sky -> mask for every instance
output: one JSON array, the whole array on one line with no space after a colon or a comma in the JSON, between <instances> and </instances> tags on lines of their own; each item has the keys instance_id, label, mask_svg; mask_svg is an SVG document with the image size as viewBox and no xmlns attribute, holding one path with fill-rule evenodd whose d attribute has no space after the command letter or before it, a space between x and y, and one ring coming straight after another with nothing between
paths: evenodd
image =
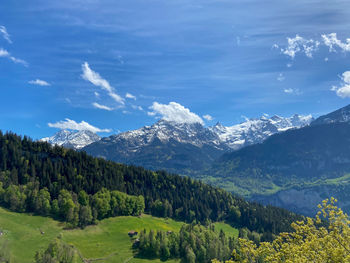
<instances>
[{"instance_id":1,"label":"sky","mask_svg":"<svg viewBox=\"0 0 350 263\"><path fill-rule=\"evenodd\" d=\"M63 128L74 130L88 129L105 136L150 125L161 118L181 122L199 122L208 127L218 122L228 126L242 122L246 117L251 118L275 114L286 117L295 113L307 115L320 116L350 103L350 1L278 0L118 0L75 0L45 1L3 0L0 4L0 130L11 131L37 139L51 135Z\"/></svg>"}]
</instances>

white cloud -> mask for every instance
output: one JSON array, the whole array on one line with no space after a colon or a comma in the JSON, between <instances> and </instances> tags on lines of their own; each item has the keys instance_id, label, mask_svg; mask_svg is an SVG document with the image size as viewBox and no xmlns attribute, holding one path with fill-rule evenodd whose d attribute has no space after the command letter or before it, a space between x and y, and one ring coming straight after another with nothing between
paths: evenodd
<instances>
[{"instance_id":1,"label":"white cloud","mask_svg":"<svg viewBox=\"0 0 350 263\"><path fill-rule=\"evenodd\" d=\"M295 91L291 88L287 88L289 89L284 89L284 92L289 94L294 92Z\"/></svg>"},{"instance_id":2,"label":"white cloud","mask_svg":"<svg viewBox=\"0 0 350 263\"><path fill-rule=\"evenodd\" d=\"M207 114L205 115L202 116L202 117L207 120L209 121L213 120L213 117L211 115Z\"/></svg>"},{"instance_id":3,"label":"white cloud","mask_svg":"<svg viewBox=\"0 0 350 263\"><path fill-rule=\"evenodd\" d=\"M27 67L28 65L29 64L25 61L24 60L13 57L8 51L2 48L0 48L0 57L4 57L9 59L15 63L21 64Z\"/></svg>"},{"instance_id":4,"label":"white cloud","mask_svg":"<svg viewBox=\"0 0 350 263\"><path fill-rule=\"evenodd\" d=\"M152 111L147 114L151 116L160 115L162 119L179 123L197 123L204 124L203 120L196 114L191 112L188 108L186 108L180 104L175 102L171 102L167 105L165 104L161 104L157 102L153 102L153 105L149 107Z\"/></svg>"},{"instance_id":5,"label":"white cloud","mask_svg":"<svg viewBox=\"0 0 350 263\"><path fill-rule=\"evenodd\" d=\"M100 132L110 132L113 130L109 129L102 129L95 127L84 121L82 121L79 123L78 123L75 121L67 118L63 121L61 121L54 123L48 123L48 126L52 128L66 129L73 130L77 130L79 131L84 130L88 130L95 133Z\"/></svg>"},{"instance_id":6,"label":"white cloud","mask_svg":"<svg viewBox=\"0 0 350 263\"><path fill-rule=\"evenodd\" d=\"M10 38L10 35L9 35L5 26L0 26L0 32L5 40L9 43L12 44L12 42Z\"/></svg>"},{"instance_id":7,"label":"white cloud","mask_svg":"<svg viewBox=\"0 0 350 263\"><path fill-rule=\"evenodd\" d=\"M287 38L288 44L287 48L283 49L284 48L281 48L281 52L286 55L293 59L294 59L297 53L304 53L307 57L312 58L314 52L317 51L320 44L320 42L316 40L310 39L308 40L298 35L297 35L293 38Z\"/></svg>"},{"instance_id":8,"label":"white cloud","mask_svg":"<svg viewBox=\"0 0 350 263\"><path fill-rule=\"evenodd\" d=\"M114 109L105 105L102 105L96 102L95 102L91 104L96 108L105 110L110 111L111 111Z\"/></svg>"},{"instance_id":9,"label":"white cloud","mask_svg":"<svg viewBox=\"0 0 350 263\"><path fill-rule=\"evenodd\" d=\"M131 105L131 106L134 110L138 110L143 111L143 108L141 106L135 105Z\"/></svg>"},{"instance_id":10,"label":"white cloud","mask_svg":"<svg viewBox=\"0 0 350 263\"><path fill-rule=\"evenodd\" d=\"M281 82L285 80L285 78L283 74L284 73L279 73L279 76L278 74L277 80Z\"/></svg>"},{"instance_id":11,"label":"white cloud","mask_svg":"<svg viewBox=\"0 0 350 263\"><path fill-rule=\"evenodd\" d=\"M133 95L129 93L126 93L125 97L129 99L133 99L136 100L136 96Z\"/></svg>"},{"instance_id":12,"label":"white cloud","mask_svg":"<svg viewBox=\"0 0 350 263\"><path fill-rule=\"evenodd\" d=\"M123 105L125 104L124 99L116 93L115 94L114 88L110 86L109 82L101 77L98 73L92 70L87 62L86 62L82 64L82 66L83 74L81 75L83 79L90 82L94 85L99 87L107 91L109 96L111 97L117 102Z\"/></svg>"},{"instance_id":13,"label":"white cloud","mask_svg":"<svg viewBox=\"0 0 350 263\"><path fill-rule=\"evenodd\" d=\"M285 88L284 91L285 93L290 94L301 95L302 93L299 89L287 88Z\"/></svg>"},{"instance_id":14,"label":"white cloud","mask_svg":"<svg viewBox=\"0 0 350 263\"><path fill-rule=\"evenodd\" d=\"M341 85L340 87L334 86L331 89L331 90L336 92L337 96L342 97L340 98L345 98L350 97L350 71L347 71L343 73L341 77L342 81Z\"/></svg>"},{"instance_id":15,"label":"white cloud","mask_svg":"<svg viewBox=\"0 0 350 263\"><path fill-rule=\"evenodd\" d=\"M350 51L350 38L346 39L346 43L344 43L340 40L337 38L337 34L335 33L331 33L329 34L323 34L322 37L323 40L325 45L328 47L330 52L336 52L336 47L340 48L342 51L346 52Z\"/></svg>"},{"instance_id":16,"label":"white cloud","mask_svg":"<svg viewBox=\"0 0 350 263\"><path fill-rule=\"evenodd\" d=\"M94 92L94 94L98 99L100 96L101 95L97 92Z\"/></svg>"},{"instance_id":17,"label":"white cloud","mask_svg":"<svg viewBox=\"0 0 350 263\"><path fill-rule=\"evenodd\" d=\"M47 82L43 80L37 79L36 80L32 80L28 82L30 84L42 86L49 86L52 85Z\"/></svg>"}]
</instances>

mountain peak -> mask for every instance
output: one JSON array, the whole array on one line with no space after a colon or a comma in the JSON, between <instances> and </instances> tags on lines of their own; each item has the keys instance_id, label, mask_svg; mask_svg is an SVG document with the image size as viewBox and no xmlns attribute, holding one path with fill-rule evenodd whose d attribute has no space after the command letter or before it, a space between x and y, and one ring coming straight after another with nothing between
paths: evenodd
<instances>
[{"instance_id":1,"label":"mountain peak","mask_svg":"<svg viewBox=\"0 0 350 263\"><path fill-rule=\"evenodd\" d=\"M350 103L349 105L334 111L330 113L319 117L310 124L314 125L325 124L339 122L350 122Z\"/></svg>"},{"instance_id":2,"label":"mountain peak","mask_svg":"<svg viewBox=\"0 0 350 263\"><path fill-rule=\"evenodd\" d=\"M101 139L97 134L90 131L89 130L71 131L63 129L59 131L52 136L50 137L42 138L41 141L45 141L51 144L56 145L67 147L67 148L80 149L88 145Z\"/></svg>"}]
</instances>

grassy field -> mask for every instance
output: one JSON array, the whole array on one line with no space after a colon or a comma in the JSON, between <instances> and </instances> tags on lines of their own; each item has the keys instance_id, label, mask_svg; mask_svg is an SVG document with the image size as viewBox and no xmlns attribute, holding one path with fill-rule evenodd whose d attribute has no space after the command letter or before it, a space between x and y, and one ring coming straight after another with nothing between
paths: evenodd
<instances>
[{"instance_id":1,"label":"grassy field","mask_svg":"<svg viewBox=\"0 0 350 263\"><path fill-rule=\"evenodd\" d=\"M60 223L49 218L37 216L33 216L26 214L10 212L0 207L0 228L3 234L0 237L0 239L8 240L8 244L11 251L11 258L14 262L19 263L32 262L36 251L42 248L46 248L49 242L55 238L62 230Z\"/></svg>"},{"instance_id":2,"label":"grassy field","mask_svg":"<svg viewBox=\"0 0 350 263\"><path fill-rule=\"evenodd\" d=\"M121 263L125 262L134 263L157 263L162 262L157 259L153 260L147 259L134 258L132 248L132 243L128 235L129 230L140 231L144 229L148 229L179 231L183 223L168 219L153 217L149 215L143 215L140 217L118 217L102 220L98 225L86 227L85 229L63 230L63 224L49 218L13 212L0 208L0 240L0 244L7 239L12 259L14 263L32 263L36 251L46 248L49 242L59 236L66 242L75 246L81 253L85 259L102 259L96 262L114 263ZM215 228L218 232L221 228L229 236L238 236L238 230L231 227L224 223L215 223ZM169 260L168 263L174 263L180 261L174 260Z\"/></svg>"}]
</instances>

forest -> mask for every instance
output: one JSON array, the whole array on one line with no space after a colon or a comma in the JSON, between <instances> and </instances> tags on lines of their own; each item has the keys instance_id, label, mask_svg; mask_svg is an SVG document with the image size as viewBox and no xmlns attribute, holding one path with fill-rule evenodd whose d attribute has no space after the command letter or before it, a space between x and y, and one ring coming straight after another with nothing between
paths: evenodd
<instances>
[{"instance_id":1,"label":"forest","mask_svg":"<svg viewBox=\"0 0 350 263\"><path fill-rule=\"evenodd\" d=\"M83 226L94 222L94 220L125 213L130 214L137 214L143 211L157 216L168 217L187 222L194 222L204 223L208 221L225 221L240 228L245 227L251 231L255 231L262 234L262 240L272 240L273 236L283 231L290 231L290 223L302 217L283 209L248 202L225 191L205 184L199 181L160 171L155 172L146 170L141 167L129 166L89 156L84 152L79 152L42 142L34 141L27 137L21 137L11 133L0 133L0 179L3 191L7 191L16 200L3 199L3 204L14 210L57 216L62 220L70 223L74 226ZM128 212L122 211L116 211L113 202L120 197L130 205ZM121 193L128 194L124 197ZM144 199L144 208L142 203Z\"/></svg>"}]
</instances>

